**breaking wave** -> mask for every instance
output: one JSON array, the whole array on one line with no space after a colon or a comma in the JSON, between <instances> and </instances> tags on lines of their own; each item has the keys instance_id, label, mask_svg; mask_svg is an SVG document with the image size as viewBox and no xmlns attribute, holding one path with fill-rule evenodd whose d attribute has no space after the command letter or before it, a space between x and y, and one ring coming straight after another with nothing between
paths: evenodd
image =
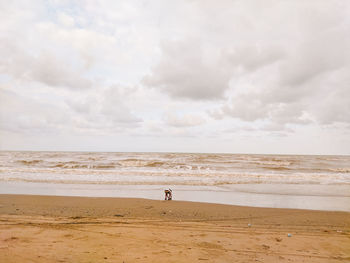
<instances>
[{"instance_id":1,"label":"breaking wave","mask_svg":"<svg viewBox=\"0 0 350 263\"><path fill-rule=\"evenodd\" d=\"M60 163L53 165L52 168L58 168L75 169L111 169L115 168L115 165L113 164L97 164L99 165L92 164L88 164L70 163Z\"/></svg>"},{"instance_id":2,"label":"breaking wave","mask_svg":"<svg viewBox=\"0 0 350 263\"><path fill-rule=\"evenodd\" d=\"M38 164L42 162L42 160L18 160L17 162L21 164L29 166Z\"/></svg>"},{"instance_id":3,"label":"breaking wave","mask_svg":"<svg viewBox=\"0 0 350 263\"><path fill-rule=\"evenodd\" d=\"M82 153L60 152L0 152L0 180L11 181L11 180L37 182L107 184L166 184L207 185L258 183L316 184L350 184L350 156L306 156L284 155L258 155L236 154L193 154L171 153Z\"/></svg>"}]
</instances>

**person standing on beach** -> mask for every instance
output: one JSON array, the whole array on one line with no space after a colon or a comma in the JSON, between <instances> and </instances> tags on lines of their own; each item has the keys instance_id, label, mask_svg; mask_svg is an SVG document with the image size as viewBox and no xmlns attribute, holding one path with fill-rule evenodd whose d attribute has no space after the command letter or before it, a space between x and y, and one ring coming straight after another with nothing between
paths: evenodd
<instances>
[{"instance_id":1,"label":"person standing on beach","mask_svg":"<svg viewBox=\"0 0 350 263\"><path fill-rule=\"evenodd\" d=\"M169 187L169 189L167 189L163 192L165 192L165 200L172 200L172 191Z\"/></svg>"}]
</instances>

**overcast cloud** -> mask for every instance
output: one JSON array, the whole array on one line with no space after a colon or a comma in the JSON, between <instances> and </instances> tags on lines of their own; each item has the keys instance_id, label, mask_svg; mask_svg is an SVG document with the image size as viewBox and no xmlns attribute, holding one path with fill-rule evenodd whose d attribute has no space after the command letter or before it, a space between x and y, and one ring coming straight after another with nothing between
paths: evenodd
<instances>
[{"instance_id":1,"label":"overcast cloud","mask_svg":"<svg viewBox=\"0 0 350 263\"><path fill-rule=\"evenodd\" d=\"M114 1L110 0L92 1L87 0L75 1L0 1L0 149L7 150L167 151L283 153L350 154L350 2L341 0L289 1L224 1Z\"/></svg>"}]
</instances>

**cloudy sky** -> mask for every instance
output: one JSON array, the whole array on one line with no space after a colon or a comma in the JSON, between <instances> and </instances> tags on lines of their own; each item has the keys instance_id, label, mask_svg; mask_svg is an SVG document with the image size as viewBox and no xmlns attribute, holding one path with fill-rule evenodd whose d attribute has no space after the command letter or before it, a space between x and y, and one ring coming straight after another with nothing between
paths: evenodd
<instances>
[{"instance_id":1,"label":"cloudy sky","mask_svg":"<svg viewBox=\"0 0 350 263\"><path fill-rule=\"evenodd\" d=\"M196 0L108 1L82 0L12 1L0 0L0 150L144 151L323 154L350 154L350 1L315 0L303 1Z\"/></svg>"}]
</instances>

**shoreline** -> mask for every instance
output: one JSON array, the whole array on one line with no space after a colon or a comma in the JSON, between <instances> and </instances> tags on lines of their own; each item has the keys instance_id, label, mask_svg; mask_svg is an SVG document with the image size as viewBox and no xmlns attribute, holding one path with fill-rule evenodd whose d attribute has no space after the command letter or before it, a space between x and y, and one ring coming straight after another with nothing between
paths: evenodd
<instances>
[{"instance_id":1,"label":"shoreline","mask_svg":"<svg viewBox=\"0 0 350 263\"><path fill-rule=\"evenodd\" d=\"M341 212L251 207L179 201L166 201L132 198L117 198L17 195L0 195L0 257L4 263L35 261L44 263L53 262L200 262L278 262L344 262L350 259L350 212Z\"/></svg>"},{"instance_id":2,"label":"shoreline","mask_svg":"<svg viewBox=\"0 0 350 263\"><path fill-rule=\"evenodd\" d=\"M169 188L173 189L174 200L182 201L201 202L244 206L282 208L331 211L341 211L350 212L350 194L348 186L344 185L306 185L300 184L296 185L290 184L243 184L211 186L171 185L124 185L102 184L62 184L0 181L0 194L20 194L41 195L64 196L105 197L136 198L145 198L153 200L163 200L164 196L164 189Z\"/></svg>"}]
</instances>

